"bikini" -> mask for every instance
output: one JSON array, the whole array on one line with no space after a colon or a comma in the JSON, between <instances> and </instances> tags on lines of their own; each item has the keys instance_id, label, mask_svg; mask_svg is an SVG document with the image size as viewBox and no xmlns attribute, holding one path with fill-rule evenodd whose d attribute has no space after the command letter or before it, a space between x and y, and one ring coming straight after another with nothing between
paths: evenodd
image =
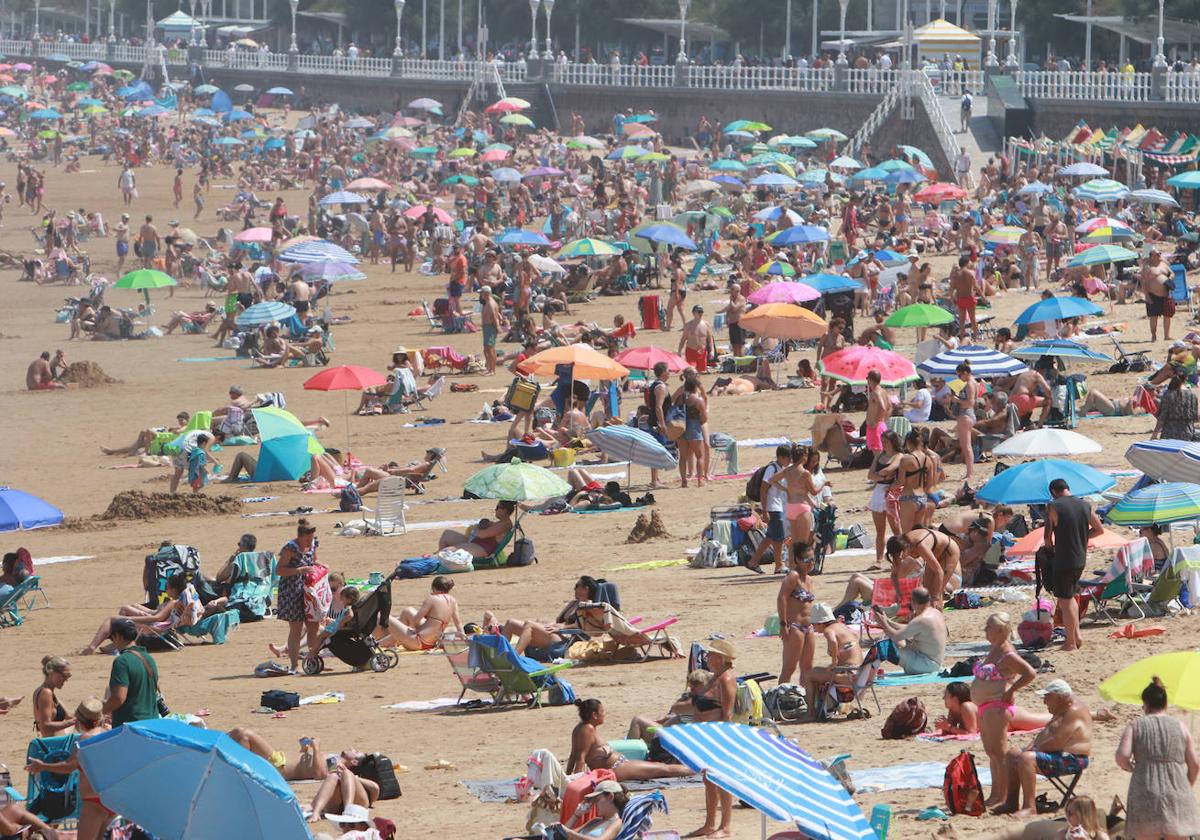
<instances>
[{"instance_id":1,"label":"bikini","mask_svg":"<svg viewBox=\"0 0 1200 840\"><path fill-rule=\"evenodd\" d=\"M800 603L811 603L815 602L815 595L808 590L802 587L797 587L790 593L789 598ZM802 623L792 622L788 622L787 626L807 633L812 627L811 622Z\"/></svg>"},{"instance_id":2,"label":"bikini","mask_svg":"<svg viewBox=\"0 0 1200 840\"><path fill-rule=\"evenodd\" d=\"M714 711L721 709L721 703L705 695L699 694L691 694L692 705L698 713Z\"/></svg>"},{"instance_id":3,"label":"bikini","mask_svg":"<svg viewBox=\"0 0 1200 840\"><path fill-rule=\"evenodd\" d=\"M33 697L33 703L36 708L40 692L44 690L50 690L54 699L54 714L50 722L60 722L67 719L67 714L66 710L53 692L53 690L46 686L41 686L35 693ZM35 720L34 725L35 731L39 731L37 722Z\"/></svg>"},{"instance_id":4,"label":"bikini","mask_svg":"<svg viewBox=\"0 0 1200 840\"><path fill-rule=\"evenodd\" d=\"M972 672L975 679L984 682L997 682L1006 683L1008 678L1000 670L997 663L991 663L981 660L974 664ZM1010 715L1015 712L1015 705L1001 699L995 699L980 703L978 707L981 714L989 708L1000 708ZM1005 652L1004 657L1011 654Z\"/></svg>"},{"instance_id":5,"label":"bikini","mask_svg":"<svg viewBox=\"0 0 1200 840\"><path fill-rule=\"evenodd\" d=\"M427 616L428 621L438 622L441 626L441 630L433 642L429 642L422 638L419 632L415 633L416 637L420 644L420 650L425 651L433 649L438 645L448 623L448 621L431 616ZM449 598L445 593L437 593L444 598Z\"/></svg>"},{"instance_id":6,"label":"bikini","mask_svg":"<svg viewBox=\"0 0 1200 840\"><path fill-rule=\"evenodd\" d=\"M927 501L927 495L923 492L905 492L899 496L899 502L909 502L923 507ZM912 454L914 458L920 465L919 469L912 471L906 471L903 478L907 479L915 475L921 476L923 486L929 464L927 458L918 460L916 455Z\"/></svg>"}]
</instances>

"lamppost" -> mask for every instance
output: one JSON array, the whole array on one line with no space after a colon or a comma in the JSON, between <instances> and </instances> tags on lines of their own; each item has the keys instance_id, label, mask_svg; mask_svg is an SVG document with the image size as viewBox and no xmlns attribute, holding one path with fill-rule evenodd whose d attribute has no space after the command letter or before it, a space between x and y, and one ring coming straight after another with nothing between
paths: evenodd
<instances>
[{"instance_id":1,"label":"lamppost","mask_svg":"<svg viewBox=\"0 0 1200 840\"><path fill-rule=\"evenodd\" d=\"M1009 50L1006 65L1011 70L1016 70L1019 66L1019 60L1017 56L1017 43L1016 18L1017 8L1019 0L1009 0L1010 6L1010 29ZM1090 54L1088 59L1090 63Z\"/></svg>"},{"instance_id":2,"label":"lamppost","mask_svg":"<svg viewBox=\"0 0 1200 840\"><path fill-rule=\"evenodd\" d=\"M396 26L395 45L393 53L393 57L397 60L403 59L402 34L402 16L405 6L406 0L394 0L394 5L396 16Z\"/></svg>"},{"instance_id":3,"label":"lamppost","mask_svg":"<svg viewBox=\"0 0 1200 840\"><path fill-rule=\"evenodd\" d=\"M996 4L997 0L988 0L987 14L988 16L988 28L989 34L987 54L985 60L985 64L989 67L994 67L998 66L998 58L996 54L995 29L996 23Z\"/></svg>"},{"instance_id":4,"label":"lamppost","mask_svg":"<svg viewBox=\"0 0 1200 840\"><path fill-rule=\"evenodd\" d=\"M189 36L189 46L196 47L196 0L189 0L189 4L191 12L191 22Z\"/></svg>"},{"instance_id":5,"label":"lamppost","mask_svg":"<svg viewBox=\"0 0 1200 840\"><path fill-rule=\"evenodd\" d=\"M680 14L680 27L679 50L676 60L676 64L686 64L688 60L686 52L686 27L687 15L690 5L690 0L678 0L678 6Z\"/></svg>"},{"instance_id":6,"label":"lamppost","mask_svg":"<svg viewBox=\"0 0 1200 840\"><path fill-rule=\"evenodd\" d=\"M840 12L840 29L839 52L837 59L837 64L843 66L848 66L848 60L845 49L846 45L846 19L849 0L839 0Z\"/></svg>"},{"instance_id":7,"label":"lamppost","mask_svg":"<svg viewBox=\"0 0 1200 840\"><path fill-rule=\"evenodd\" d=\"M542 0L546 19L546 27L545 50L542 57L547 61L552 61L554 57L552 46L551 25L552 12L555 4L555 0Z\"/></svg>"},{"instance_id":8,"label":"lamppost","mask_svg":"<svg viewBox=\"0 0 1200 840\"><path fill-rule=\"evenodd\" d=\"M115 0L109 0L110 11L109 22L109 26L108 43L112 44L116 44L115 23Z\"/></svg>"},{"instance_id":9,"label":"lamppost","mask_svg":"<svg viewBox=\"0 0 1200 840\"><path fill-rule=\"evenodd\" d=\"M291 34L289 48L289 55L295 55L299 53L297 38L297 20L298 4L299 0L288 0L290 8L291 18Z\"/></svg>"},{"instance_id":10,"label":"lamppost","mask_svg":"<svg viewBox=\"0 0 1200 840\"><path fill-rule=\"evenodd\" d=\"M31 40L36 41L40 40L40 0L35 0L35 15L34 28ZM1161 31L1161 22L1160 24L1160 33ZM1160 22L1161 20L1161 13L1160 15Z\"/></svg>"},{"instance_id":11,"label":"lamppost","mask_svg":"<svg viewBox=\"0 0 1200 840\"><path fill-rule=\"evenodd\" d=\"M785 37L783 55L784 62L791 60L791 41L792 19L792 4L791 0L784 0L785 4Z\"/></svg>"},{"instance_id":12,"label":"lamppost","mask_svg":"<svg viewBox=\"0 0 1200 840\"><path fill-rule=\"evenodd\" d=\"M535 59L539 53L538 48L536 30L536 20L540 0L529 0L529 4L531 15L531 34L529 54L530 59Z\"/></svg>"},{"instance_id":13,"label":"lamppost","mask_svg":"<svg viewBox=\"0 0 1200 840\"><path fill-rule=\"evenodd\" d=\"M819 54L819 0L813 0L812 18L811 49L810 60L815 61Z\"/></svg>"},{"instance_id":14,"label":"lamppost","mask_svg":"<svg viewBox=\"0 0 1200 840\"><path fill-rule=\"evenodd\" d=\"M1154 59L1154 69L1164 69L1168 66L1164 52L1165 41L1164 36L1164 0L1159 0L1158 5L1158 32L1156 44L1157 48L1157 53Z\"/></svg>"}]
</instances>

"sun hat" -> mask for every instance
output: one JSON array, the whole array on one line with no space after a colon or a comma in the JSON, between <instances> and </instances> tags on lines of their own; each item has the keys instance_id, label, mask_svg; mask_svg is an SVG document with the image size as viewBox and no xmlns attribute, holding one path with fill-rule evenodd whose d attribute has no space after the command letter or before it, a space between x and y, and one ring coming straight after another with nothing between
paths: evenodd
<instances>
[{"instance_id":1,"label":"sun hat","mask_svg":"<svg viewBox=\"0 0 1200 840\"><path fill-rule=\"evenodd\" d=\"M1054 694L1064 696L1072 696L1073 692L1071 687L1067 681L1063 679L1056 679L1051 682L1044 688L1036 691L1036 695L1043 696Z\"/></svg>"},{"instance_id":2,"label":"sun hat","mask_svg":"<svg viewBox=\"0 0 1200 840\"><path fill-rule=\"evenodd\" d=\"M92 697L79 703L73 717L79 719L83 719L94 723L100 721L103 717L103 704L98 698Z\"/></svg>"},{"instance_id":3,"label":"sun hat","mask_svg":"<svg viewBox=\"0 0 1200 840\"><path fill-rule=\"evenodd\" d=\"M341 814L332 814L326 813L323 818L328 821L341 824L358 823L370 823L370 815L368 809L358 804L351 804L346 806Z\"/></svg>"},{"instance_id":4,"label":"sun hat","mask_svg":"<svg viewBox=\"0 0 1200 840\"><path fill-rule=\"evenodd\" d=\"M836 619L832 609L824 602L814 604L811 610L810 617L811 624L815 624L833 623Z\"/></svg>"},{"instance_id":5,"label":"sun hat","mask_svg":"<svg viewBox=\"0 0 1200 840\"><path fill-rule=\"evenodd\" d=\"M703 649L708 652L717 654L728 660L732 661L736 659L737 654L733 644L728 641L721 639L709 641L703 645Z\"/></svg>"},{"instance_id":6,"label":"sun hat","mask_svg":"<svg viewBox=\"0 0 1200 840\"><path fill-rule=\"evenodd\" d=\"M584 797L586 799L593 799L605 794L618 794L623 792L623 789L619 783L615 781L606 779L596 784L591 793Z\"/></svg>"}]
</instances>

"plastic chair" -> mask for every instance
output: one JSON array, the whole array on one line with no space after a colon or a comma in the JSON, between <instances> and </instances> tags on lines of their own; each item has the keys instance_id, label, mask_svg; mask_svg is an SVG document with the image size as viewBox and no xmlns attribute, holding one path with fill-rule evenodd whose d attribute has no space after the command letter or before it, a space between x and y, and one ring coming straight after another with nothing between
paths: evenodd
<instances>
[{"instance_id":1,"label":"plastic chair","mask_svg":"<svg viewBox=\"0 0 1200 840\"><path fill-rule=\"evenodd\" d=\"M39 589L39 578L35 576L30 576L13 588L0 602L0 628L19 626L31 610L27 603L35 590Z\"/></svg>"},{"instance_id":2,"label":"plastic chair","mask_svg":"<svg viewBox=\"0 0 1200 840\"><path fill-rule=\"evenodd\" d=\"M519 701L526 696L530 697L529 703L530 707L541 707L541 695L552 685L548 677L574 666L571 662L548 666L517 653L507 639L498 635L477 635L470 640L471 650L470 661L496 677L502 687L493 695L494 702L498 704L508 701Z\"/></svg>"},{"instance_id":3,"label":"plastic chair","mask_svg":"<svg viewBox=\"0 0 1200 840\"><path fill-rule=\"evenodd\" d=\"M47 771L29 774L27 793L27 808L48 823L58 824L79 819L81 804L78 789L79 770L66 775ZM68 760L74 752L79 736L72 734L31 740L27 746L26 761L37 760L46 763L56 763Z\"/></svg>"},{"instance_id":4,"label":"plastic chair","mask_svg":"<svg viewBox=\"0 0 1200 840\"><path fill-rule=\"evenodd\" d=\"M404 498L405 494L405 479L401 476L391 476L381 480L378 488L373 518L368 521L368 532L375 535L388 536L407 533Z\"/></svg>"},{"instance_id":5,"label":"plastic chair","mask_svg":"<svg viewBox=\"0 0 1200 840\"><path fill-rule=\"evenodd\" d=\"M455 633L445 633L439 644L462 688L456 703L460 705L467 691L485 694L493 698L502 688L499 679L489 672L472 666L469 661L470 646L468 640Z\"/></svg>"}]
</instances>

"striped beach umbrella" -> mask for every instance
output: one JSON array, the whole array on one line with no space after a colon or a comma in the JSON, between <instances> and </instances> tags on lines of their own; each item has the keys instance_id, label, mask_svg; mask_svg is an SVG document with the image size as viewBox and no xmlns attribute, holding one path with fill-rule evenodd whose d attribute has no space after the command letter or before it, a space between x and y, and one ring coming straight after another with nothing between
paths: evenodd
<instances>
[{"instance_id":1,"label":"striped beach umbrella","mask_svg":"<svg viewBox=\"0 0 1200 840\"><path fill-rule=\"evenodd\" d=\"M1138 255L1135 251L1115 245L1107 244L1091 247L1072 256L1068 263L1069 267L1087 266L1129 261L1138 259Z\"/></svg>"},{"instance_id":2,"label":"striped beach umbrella","mask_svg":"<svg viewBox=\"0 0 1200 840\"><path fill-rule=\"evenodd\" d=\"M285 320L292 317L296 312L295 308L279 301L263 301L249 307L236 317L236 325L240 327L251 327L263 325Z\"/></svg>"},{"instance_id":3,"label":"striped beach umbrella","mask_svg":"<svg viewBox=\"0 0 1200 840\"><path fill-rule=\"evenodd\" d=\"M1018 433L994 448L993 452L996 456L1033 458L1054 457L1071 457L1076 455L1101 452L1102 448L1100 444L1084 435L1070 430L1054 428L1043 428Z\"/></svg>"},{"instance_id":4,"label":"striped beach umbrella","mask_svg":"<svg viewBox=\"0 0 1200 840\"><path fill-rule=\"evenodd\" d=\"M1106 519L1115 524L1138 526L1167 523L1200 518L1200 485L1186 482L1168 482L1148 486L1128 493L1109 510Z\"/></svg>"},{"instance_id":5,"label":"striped beach umbrella","mask_svg":"<svg viewBox=\"0 0 1200 840\"><path fill-rule=\"evenodd\" d=\"M360 204L367 204L368 198L357 193L343 190L331 193L321 198L319 202L322 206Z\"/></svg>"},{"instance_id":6,"label":"striped beach umbrella","mask_svg":"<svg viewBox=\"0 0 1200 840\"><path fill-rule=\"evenodd\" d=\"M296 271L307 280L324 280L330 283L365 279L366 275L349 263L332 262L325 262L305 263Z\"/></svg>"},{"instance_id":7,"label":"striped beach umbrella","mask_svg":"<svg viewBox=\"0 0 1200 840\"><path fill-rule=\"evenodd\" d=\"M299 243L289 248L282 250L278 257L279 261L298 263L323 262L337 262L347 264L356 265L361 261L341 247L331 242L318 239Z\"/></svg>"},{"instance_id":8,"label":"striped beach umbrella","mask_svg":"<svg viewBox=\"0 0 1200 840\"><path fill-rule=\"evenodd\" d=\"M1146 204L1155 204L1179 207L1177 200L1167 193L1161 190L1153 189L1132 190L1127 197L1130 199Z\"/></svg>"},{"instance_id":9,"label":"striped beach umbrella","mask_svg":"<svg viewBox=\"0 0 1200 840\"><path fill-rule=\"evenodd\" d=\"M764 264L756 270L760 275L783 276L791 277L795 275L795 268L789 263L779 260L775 260Z\"/></svg>"},{"instance_id":10,"label":"striped beach umbrella","mask_svg":"<svg viewBox=\"0 0 1200 840\"><path fill-rule=\"evenodd\" d=\"M970 364L973 376L978 379L985 379L1011 375L1027 370L1025 363L1006 354L986 347L975 345L968 345L940 353L922 362L917 366L917 370L926 375L953 378L957 367L964 362Z\"/></svg>"},{"instance_id":11,"label":"striped beach umbrella","mask_svg":"<svg viewBox=\"0 0 1200 840\"><path fill-rule=\"evenodd\" d=\"M1051 500L1049 486L1052 481L1060 478L1066 480L1073 496L1084 496L1100 493L1115 485L1115 478L1090 466L1068 460L1051 458L1031 461L1012 467L998 474L983 485L976 494L979 500L995 504L1021 505L1026 504L1045 504Z\"/></svg>"},{"instance_id":12,"label":"striped beach umbrella","mask_svg":"<svg viewBox=\"0 0 1200 840\"><path fill-rule=\"evenodd\" d=\"M562 248L557 254L558 258L567 259L594 256L612 256L622 253L621 249L603 240L592 238L584 238L572 241Z\"/></svg>"},{"instance_id":13,"label":"striped beach umbrella","mask_svg":"<svg viewBox=\"0 0 1200 840\"><path fill-rule=\"evenodd\" d=\"M1015 320L1016 325L1040 322L1059 320L1068 318L1102 314L1104 310L1096 304L1084 298L1069 296L1057 296L1042 300L1026 308Z\"/></svg>"},{"instance_id":14,"label":"striped beach umbrella","mask_svg":"<svg viewBox=\"0 0 1200 840\"><path fill-rule=\"evenodd\" d=\"M510 246L545 246L550 244L549 239L541 233L516 228L507 230L495 239L498 244Z\"/></svg>"},{"instance_id":15,"label":"striped beach umbrella","mask_svg":"<svg viewBox=\"0 0 1200 840\"><path fill-rule=\"evenodd\" d=\"M650 434L635 427L624 425L602 427L588 433L588 440L611 458L628 461L635 464L653 469L672 469L678 466L678 462L663 445Z\"/></svg>"},{"instance_id":16,"label":"striped beach umbrella","mask_svg":"<svg viewBox=\"0 0 1200 840\"><path fill-rule=\"evenodd\" d=\"M1108 169L1090 162L1084 161L1062 167L1057 170L1056 176L1077 177L1088 177L1103 176L1109 174Z\"/></svg>"},{"instance_id":17,"label":"striped beach umbrella","mask_svg":"<svg viewBox=\"0 0 1200 840\"><path fill-rule=\"evenodd\" d=\"M1014 245L1018 243L1022 235L1026 233L1026 229L1018 226L1006 225L990 229L982 237L984 242L996 245Z\"/></svg>"},{"instance_id":18,"label":"striped beach umbrella","mask_svg":"<svg viewBox=\"0 0 1200 840\"><path fill-rule=\"evenodd\" d=\"M773 820L796 824L807 838L814 840L874 840L876 835L860 809L839 781L822 765L794 743L765 729L723 722L682 724L661 729L658 734L662 746L695 771L705 771L708 780Z\"/></svg>"},{"instance_id":19,"label":"striped beach umbrella","mask_svg":"<svg viewBox=\"0 0 1200 840\"><path fill-rule=\"evenodd\" d=\"M1121 200L1129 194L1129 188L1117 181L1105 178L1098 178L1085 182L1074 189L1073 193L1076 197L1097 202L1108 202Z\"/></svg>"},{"instance_id":20,"label":"striped beach umbrella","mask_svg":"<svg viewBox=\"0 0 1200 840\"><path fill-rule=\"evenodd\" d=\"M1125 457L1132 466L1151 478L1166 482L1178 482L1200 485L1200 443L1169 439L1160 439L1133 443L1126 452Z\"/></svg>"}]
</instances>

